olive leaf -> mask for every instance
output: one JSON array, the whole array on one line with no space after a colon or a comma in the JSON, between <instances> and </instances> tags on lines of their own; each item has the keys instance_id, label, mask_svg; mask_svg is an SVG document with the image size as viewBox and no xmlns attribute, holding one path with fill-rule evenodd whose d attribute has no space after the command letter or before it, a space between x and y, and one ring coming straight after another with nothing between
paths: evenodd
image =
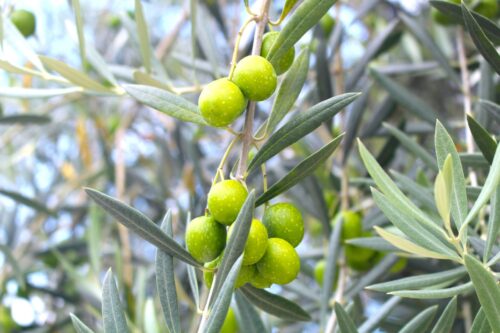
<instances>
[{"instance_id":1,"label":"olive leaf","mask_svg":"<svg viewBox=\"0 0 500 333\"><path fill-rule=\"evenodd\" d=\"M163 232L159 227L143 214L137 210L113 198L94 189L86 188L85 191L95 202L114 217L121 223L158 248L167 253L187 263L196 267L202 267L188 252L173 239Z\"/></svg>"},{"instance_id":2,"label":"olive leaf","mask_svg":"<svg viewBox=\"0 0 500 333\"><path fill-rule=\"evenodd\" d=\"M475 317L471 328L471 333L491 333L491 329L488 320L484 311L482 307L481 306Z\"/></svg>"},{"instance_id":3,"label":"olive leaf","mask_svg":"<svg viewBox=\"0 0 500 333\"><path fill-rule=\"evenodd\" d=\"M451 332L455 320L457 309L457 298L455 295L450 301L444 310L431 332L432 333Z\"/></svg>"},{"instance_id":4,"label":"olive leaf","mask_svg":"<svg viewBox=\"0 0 500 333\"><path fill-rule=\"evenodd\" d=\"M148 26L145 19L142 5L140 0L135 0L135 18L137 30L138 37L140 46L140 50L143 64L147 72L150 73L151 71L151 57L152 53L151 51L149 34L148 30Z\"/></svg>"},{"instance_id":5,"label":"olive leaf","mask_svg":"<svg viewBox=\"0 0 500 333\"><path fill-rule=\"evenodd\" d=\"M462 3L462 9L464 21L474 43L479 51L497 73L500 74L500 56L492 42L488 38L476 20L472 15L470 11L464 3Z\"/></svg>"},{"instance_id":6,"label":"olive leaf","mask_svg":"<svg viewBox=\"0 0 500 333\"><path fill-rule=\"evenodd\" d=\"M255 288L247 284L247 285L241 288L240 289L243 294L251 303L268 313L286 320L299 321L310 321L311 319L310 315L298 305L280 296L268 292L262 289Z\"/></svg>"},{"instance_id":7,"label":"olive leaf","mask_svg":"<svg viewBox=\"0 0 500 333\"><path fill-rule=\"evenodd\" d=\"M109 269L104 279L102 294L102 311L104 331L106 333L124 333L129 332L124 311L121 304L118 291L112 271Z\"/></svg>"},{"instance_id":8,"label":"olive leaf","mask_svg":"<svg viewBox=\"0 0 500 333\"><path fill-rule=\"evenodd\" d=\"M150 86L138 85L125 85L124 88L127 92L129 94L140 102L168 115L183 121L195 123L201 125L207 125L200 113L198 107L194 104L179 96L158 88Z\"/></svg>"},{"instance_id":9,"label":"olive leaf","mask_svg":"<svg viewBox=\"0 0 500 333\"><path fill-rule=\"evenodd\" d=\"M259 166L280 152L285 148L296 142L319 127L325 121L330 119L357 98L360 95L357 93L346 93L332 98L317 104L308 110L298 114L290 120L274 133L266 142L252 160L248 167L248 172Z\"/></svg>"},{"instance_id":10,"label":"olive leaf","mask_svg":"<svg viewBox=\"0 0 500 333\"><path fill-rule=\"evenodd\" d=\"M403 297L417 299L432 299L449 298L454 296L459 295L470 293L474 291L474 287L471 281L467 283L453 287L441 289L433 289L411 290L401 290L389 292L389 294L398 296Z\"/></svg>"},{"instance_id":11,"label":"olive leaf","mask_svg":"<svg viewBox=\"0 0 500 333\"><path fill-rule=\"evenodd\" d=\"M16 202L31 208L37 211L47 214L51 216L56 216L57 214L56 212L49 208L44 204L35 199L26 196L20 193L12 191L0 189L0 194L9 198Z\"/></svg>"},{"instance_id":12,"label":"olive leaf","mask_svg":"<svg viewBox=\"0 0 500 333\"><path fill-rule=\"evenodd\" d=\"M497 145L496 141L488 131L483 127L473 118L469 115L467 115L467 120L468 126L473 136L475 142L483 155L488 161L491 164L493 161L494 156Z\"/></svg>"},{"instance_id":13,"label":"olive leaf","mask_svg":"<svg viewBox=\"0 0 500 333\"><path fill-rule=\"evenodd\" d=\"M438 306L434 305L424 310L416 316L401 329L398 333L416 333L425 332L431 324L437 310Z\"/></svg>"},{"instance_id":14,"label":"olive leaf","mask_svg":"<svg viewBox=\"0 0 500 333\"><path fill-rule=\"evenodd\" d=\"M85 62L86 56L86 45L84 33L83 20L83 16L79 0L71 0L72 6L74 12L75 18L78 37L78 42L81 60L82 64L86 63Z\"/></svg>"},{"instance_id":15,"label":"olive leaf","mask_svg":"<svg viewBox=\"0 0 500 333\"><path fill-rule=\"evenodd\" d=\"M487 239L485 247L483 254L483 260L486 261L488 260L490 256L495 243L497 240L497 236L500 230L500 187L498 187L496 191L491 200L491 206L490 215L488 223Z\"/></svg>"},{"instance_id":16,"label":"olive leaf","mask_svg":"<svg viewBox=\"0 0 500 333\"><path fill-rule=\"evenodd\" d=\"M91 329L86 326L79 318L74 315L75 314L70 313L71 321L72 319L72 324L77 333L94 333Z\"/></svg>"},{"instance_id":17,"label":"olive leaf","mask_svg":"<svg viewBox=\"0 0 500 333\"><path fill-rule=\"evenodd\" d=\"M239 290L235 294L235 300L237 308L236 308L238 316L237 316L241 327L245 327L245 333L259 333L266 332L266 329L259 314L252 304L251 305Z\"/></svg>"},{"instance_id":18,"label":"olive leaf","mask_svg":"<svg viewBox=\"0 0 500 333\"><path fill-rule=\"evenodd\" d=\"M338 323L340 332L345 333L357 333L358 331L354 322L349 316L343 308L337 301L334 306L334 310L338 320Z\"/></svg>"},{"instance_id":19,"label":"olive leaf","mask_svg":"<svg viewBox=\"0 0 500 333\"><path fill-rule=\"evenodd\" d=\"M291 48L295 45L296 42L309 30L320 21L320 20L335 3L337 0L304 0L298 8L297 8L281 31L276 41L271 48L266 58L274 65Z\"/></svg>"},{"instance_id":20,"label":"olive leaf","mask_svg":"<svg viewBox=\"0 0 500 333\"><path fill-rule=\"evenodd\" d=\"M155 267L157 292L169 332L174 333L181 333L180 318L177 300L177 294L175 284L173 257L167 253L157 248L156 251ZM161 225L161 229L168 237L173 237L172 222L172 215L170 210L168 210Z\"/></svg>"},{"instance_id":21,"label":"olive leaf","mask_svg":"<svg viewBox=\"0 0 500 333\"><path fill-rule=\"evenodd\" d=\"M310 175L324 162L329 158L339 145L344 135L342 134L302 161L287 174L273 185L257 199L256 204L258 206L268 201L289 189L301 181L306 177Z\"/></svg>"},{"instance_id":22,"label":"olive leaf","mask_svg":"<svg viewBox=\"0 0 500 333\"><path fill-rule=\"evenodd\" d=\"M38 125L45 124L51 122L51 117L43 115L29 114L24 113L22 114L18 114L6 116L0 116L0 125L5 124L25 124L23 125L30 124L34 124Z\"/></svg>"}]
</instances>

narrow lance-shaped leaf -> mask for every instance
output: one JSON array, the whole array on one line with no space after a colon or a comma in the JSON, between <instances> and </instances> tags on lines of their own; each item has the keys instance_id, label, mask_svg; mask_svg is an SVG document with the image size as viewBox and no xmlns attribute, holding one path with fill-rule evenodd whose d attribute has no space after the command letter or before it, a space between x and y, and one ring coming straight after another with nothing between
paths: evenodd
<instances>
[{"instance_id":1,"label":"narrow lance-shaped leaf","mask_svg":"<svg viewBox=\"0 0 500 333\"><path fill-rule=\"evenodd\" d=\"M80 54L82 65L85 63L86 51L86 46L84 33L83 26L83 17L81 8L79 0L72 0L72 5L75 16L76 25L77 29Z\"/></svg>"},{"instance_id":2,"label":"narrow lance-shaped leaf","mask_svg":"<svg viewBox=\"0 0 500 333\"><path fill-rule=\"evenodd\" d=\"M367 289L382 292L389 292L401 290L405 290L422 288L426 288L446 282L455 281L466 275L466 271L464 267L457 267L457 268L445 271L403 278L396 280L375 284L367 287Z\"/></svg>"},{"instance_id":3,"label":"narrow lance-shaped leaf","mask_svg":"<svg viewBox=\"0 0 500 333\"><path fill-rule=\"evenodd\" d=\"M372 76L398 103L417 117L426 121L431 124L433 124L438 116L437 112L426 102L392 79L376 70L372 68L370 72Z\"/></svg>"},{"instance_id":4,"label":"narrow lance-shaped leaf","mask_svg":"<svg viewBox=\"0 0 500 333\"><path fill-rule=\"evenodd\" d=\"M477 313L474 319L471 329L470 333L491 333L491 329L488 320L484 311L482 307L481 307Z\"/></svg>"},{"instance_id":5,"label":"narrow lance-shaped leaf","mask_svg":"<svg viewBox=\"0 0 500 333\"><path fill-rule=\"evenodd\" d=\"M187 251L170 237L163 232L159 227L143 214L137 210L107 195L93 189L87 188L84 190L96 203L113 216L121 223L158 248L175 257L187 263L197 267L202 267Z\"/></svg>"},{"instance_id":6,"label":"narrow lance-shaped leaf","mask_svg":"<svg viewBox=\"0 0 500 333\"><path fill-rule=\"evenodd\" d=\"M462 5L447 1L439 1L431 0L430 3L436 9L463 25L465 25L464 19L461 7ZM491 40L495 41L496 45L500 44L500 28L494 22L483 16L475 12L472 12L473 17L475 18L479 25L483 28L485 32Z\"/></svg>"},{"instance_id":7,"label":"narrow lance-shaped leaf","mask_svg":"<svg viewBox=\"0 0 500 333\"><path fill-rule=\"evenodd\" d=\"M8 197L16 202L34 209L34 210L42 212L49 215L53 216L57 215L55 214L57 213L50 209L42 203L34 199L28 197L20 193L12 191L4 190L0 190L0 195L2 195Z\"/></svg>"},{"instance_id":8,"label":"narrow lance-shaped leaf","mask_svg":"<svg viewBox=\"0 0 500 333\"><path fill-rule=\"evenodd\" d=\"M495 333L500 332L500 287L497 282L491 271L487 270L479 261L467 253L464 257L464 262L475 289L477 295L491 327Z\"/></svg>"},{"instance_id":9,"label":"narrow lance-shaped leaf","mask_svg":"<svg viewBox=\"0 0 500 333\"><path fill-rule=\"evenodd\" d=\"M144 14L142 5L140 0L135 0L135 17L140 48L141 55L144 67L149 74L151 71L151 56L150 41L149 37L148 28Z\"/></svg>"},{"instance_id":10,"label":"narrow lance-shaped leaf","mask_svg":"<svg viewBox=\"0 0 500 333\"><path fill-rule=\"evenodd\" d=\"M77 333L94 333L91 329L86 326L80 319L73 314L71 312L70 316L72 321L73 326Z\"/></svg>"},{"instance_id":11,"label":"narrow lance-shaped leaf","mask_svg":"<svg viewBox=\"0 0 500 333\"><path fill-rule=\"evenodd\" d=\"M129 332L124 311L121 304L118 291L111 268L107 273L104 280L102 295L102 311L104 331L106 333L122 333Z\"/></svg>"},{"instance_id":12,"label":"narrow lance-shaped leaf","mask_svg":"<svg viewBox=\"0 0 500 333\"><path fill-rule=\"evenodd\" d=\"M490 215L488 223L488 228L486 245L484 251L483 258L484 262L488 261L492 251L494 245L498 238L497 237L499 233L500 229L500 187L498 187L494 195L491 200L491 206Z\"/></svg>"},{"instance_id":13,"label":"narrow lance-shaped leaf","mask_svg":"<svg viewBox=\"0 0 500 333\"><path fill-rule=\"evenodd\" d=\"M286 175L273 185L257 199L256 205L258 206L266 202L289 189L301 181L301 180L310 175L324 162L329 158L341 142L343 135L340 135L324 146L319 150L309 156L295 167Z\"/></svg>"},{"instance_id":14,"label":"narrow lance-shaped leaf","mask_svg":"<svg viewBox=\"0 0 500 333\"><path fill-rule=\"evenodd\" d=\"M470 293L474 291L474 287L471 281L464 284L448 288L438 289L407 290L400 290L388 293L397 296L416 299L434 299L449 298L458 295L466 294Z\"/></svg>"},{"instance_id":15,"label":"narrow lance-shaped leaf","mask_svg":"<svg viewBox=\"0 0 500 333\"><path fill-rule=\"evenodd\" d=\"M226 280L231 269L236 261L244 251L253 216L253 213L255 205L255 190L252 190L248 195L237 217L227 244L220 264L213 283L211 305L218 296L221 290L223 284Z\"/></svg>"},{"instance_id":16,"label":"narrow lance-shaped leaf","mask_svg":"<svg viewBox=\"0 0 500 333\"><path fill-rule=\"evenodd\" d=\"M3 124L20 124L27 125L34 124L39 125L49 123L51 120L50 116L31 114L27 114L23 113L23 114L12 115L0 117L0 125Z\"/></svg>"},{"instance_id":17,"label":"narrow lance-shaped leaf","mask_svg":"<svg viewBox=\"0 0 500 333\"><path fill-rule=\"evenodd\" d=\"M104 93L110 93L110 89L109 89L98 82L90 78L89 76L78 70L69 66L65 63L56 59L44 56L39 57L45 65L54 71L58 73L66 79L72 83L76 85L92 91Z\"/></svg>"},{"instance_id":18,"label":"narrow lance-shaped leaf","mask_svg":"<svg viewBox=\"0 0 500 333\"><path fill-rule=\"evenodd\" d=\"M228 312L231 300L234 290L235 283L238 276L243 259L241 255L233 264L227 276L226 276L223 284L212 308L210 313L206 328L203 332L212 333L219 333L222 326L223 326L226 316Z\"/></svg>"},{"instance_id":19,"label":"narrow lance-shaped leaf","mask_svg":"<svg viewBox=\"0 0 500 333\"><path fill-rule=\"evenodd\" d=\"M402 298L394 296L389 299L381 306L378 309L376 313L368 318L357 330L361 333L366 333L373 332L375 328L379 326L379 325L389 314L400 302Z\"/></svg>"},{"instance_id":20,"label":"narrow lance-shaped leaf","mask_svg":"<svg viewBox=\"0 0 500 333\"><path fill-rule=\"evenodd\" d=\"M279 36L267 55L269 61L274 64L291 48L295 45L296 42L316 24L317 24L330 8L335 4L336 0L305 0L295 11L281 31Z\"/></svg>"},{"instance_id":21,"label":"narrow lance-shaped leaf","mask_svg":"<svg viewBox=\"0 0 500 333\"><path fill-rule=\"evenodd\" d=\"M330 119L357 98L360 95L356 93L349 93L336 96L330 99L317 104L308 110L304 112L299 113L279 129L269 138L249 164L248 168L248 172L259 166L280 152L285 148L291 145L316 129L325 121Z\"/></svg>"},{"instance_id":22,"label":"narrow lance-shaped leaf","mask_svg":"<svg viewBox=\"0 0 500 333\"><path fill-rule=\"evenodd\" d=\"M207 125L200 113L198 107L194 104L179 96L168 92L164 90L149 86L139 85L125 85L124 88L131 96L140 102L168 115L183 121L195 123L201 125Z\"/></svg>"},{"instance_id":23,"label":"narrow lance-shaped leaf","mask_svg":"<svg viewBox=\"0 0 500 333\"><path fill-rule=\"evenodd\" d=\"M285 4L282 11L279 20L278 18L278 22L282 22L293 8L298 1L299 0L286 0ZM244 0L247 1L249 0Z\"/></svg>"},{"instance_id":24,"label":"narrow lance-shaped leaf","mask_svg":"<svg viewBox=\"0 0 500 333\"><path fill-rule=\"evenodd\" d=\"M393 245L398 248L404 251L424 257L439 259L450 259L448 256L432 251L426 249L413 243L410 241L404 238L389 232L379 227L375 226L374 228L379 235Z\"/></svg>"},{"instance_id":25,"label":"narrow lance-shaped leaf","mask_svg":"<svg viewBox=\"0 0 500 333\"><path fill-rule=\"evenodd\" d=\"M469 32L475 45L481 54L488 62L497 73L500 74L500 56L492 42L488 38L476 20L472 15L470 11L464 3L462 3L462 9L464 21Z\"/></svg>"},{"instance_id":26,"label":"narrow lance-shaped leaf","mask_svg":"<svg viewBox=\"0 0 500 333\"><path fill-rule=\"evenodd\" d=\"M357 333L358 331L354 322L349 316L343 308L337 301L334 306L334 310L337 317L340 333Z\"/></svg>"},{"instance_id":27,"label":"narrow lance-shaped leaf","mask_svg":"<svg viewBox=\"0 0 500 333\"><path fill-rule=\"evenodd\" d=\"M3 24L3 30L5 41L12 46L14 50L15 50L38 69L38 70L42 72L46 72L44 67L39 57L31 47L28 42L11 21L10 18L6 20L2 20Z\"/></svg>"},{"instance_id":28,"label":"narrow lance-shaped leaf","mask_svg":"<svg viewBox=\"0 0 500 333\"><path fill-rule=\"evenodd\" d=\"M157 248L156 253L155 267L157 291L165 321L170 333L181 333L180 318L178 307L175 281L173 260L172 256L165 252ZM172 215L170 210L168 210L162 223L161 228L169 237L173 237L172 222Z\"/></svg>"},{"instance_id":29,"label":"narrow lance-shaped leaf","mask_svg":"<svg viewBox=\"0 0 500 333\"><path fill-rule=\"evenodd\" d=\"M80 93L84 90L80 87L61 88L45 89L31 88L9 87L0 87L0 97L6 97L24 99L30 99L47 98L61 96L76 93Z\"/></svg>"},{"instance_id":30,"label":"narrow lance-shaped leaf","mask_svg":"<svg viewBox=\"0 0 500 333\"><path fill-rule=\"evenodd\" d=\"M451 332L455 320L457 309L457 298L455 295L448 304L441 315L436 324L430 333L436 333Z\"/></svg>"},{"instance_id":31,"label":"narrow lance-shaped leaf","mask_svg":"<svg viewBox=\"0 0 500 333\"><path fill-rule=\"evenodd\" d=\"M444 163L443 168L438 174L435 181L434 190L434 195L437 209L447 229L447 230L451 230L450 212L451 206L451 202L452 188L453 184L452 179L453 175L452 174L452 162L451 155L448 155Z\"/></svg>"},{"instance_id":32,"label":"narrow lance-shaped leaf","mask_svg":"<svg viewBox=\"0 0 500 333\"><path fill-rule=\"evenodd\" d=\"M310 315L298 305L280 296L268 292L262 289L255 288L247 284L247 285L241 288L240 289L246 298L257 307L270 314L286 320L299 321L307 321L311 320Z\"/></svg>"},{"instance_id":33,"label":"narrow lance-shaped leaf","mask_svg":"<svg viewBox=\"0 0 500 333\"><path fill-rule=\"evenodd\" d=\"M266 329L259 314L252 304L249 303L247 299L243 296L241 292L237 291L235 294L235 299L237 307L237 316L240 327L244 327L246 333L259 333L266 332Z\"/></svg>"},{"instance_id":34,"label":"narrow lance-shaped leaf","mask_svg":"<svg viewBox=\"0 0 500 333\"><path fill-rule=\"evenodd\" d=\"M475 142L483 155L488 161L491 164L493 161L494 156L497 145L496 141L487 130L483 127L473 118L469 115L467 115L467 120L469 128L473 136Z\"/></svg>"},{"instance_id":35,"label":"narrow lance-shaped leaf","mask_svg":"<svg viewBox=\"0 0 500 333\"><path fill-rule=\"evenodd\" d=\"M418 333L425 332L431 324L437 310L437 306L433 306L426 309L417 315L400 330L399 333Z\"/></svg>"},{"instance_id":36,"label":"narrow lance-shaped leaf","mask_svg":"<svg viewBox=\"0 0 500 333\"><path fill-rule=\"evenodd\" d=\"M290 68L287 72L277 92L266 127L266 134L272 133L279 123L292 108L300 93L307 77L309 66L309 49L304 49L297 57Z\"/></svg>"}]
</instances>

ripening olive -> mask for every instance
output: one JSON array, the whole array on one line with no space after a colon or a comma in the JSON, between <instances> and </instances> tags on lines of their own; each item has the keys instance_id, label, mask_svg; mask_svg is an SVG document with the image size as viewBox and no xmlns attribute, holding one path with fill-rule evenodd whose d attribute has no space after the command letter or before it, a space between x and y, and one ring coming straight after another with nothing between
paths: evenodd
<instances>
[{"instance_id":1,"label":"ripening olive","mask_svg":"<svg viewBox=\"0 0 500 333\"><path fill-rule=\"evenodd\" d=\"M293 63L295 56L295 50L293 46L278 60L274 66L275 71L276 75L280 75L286 72L290 68ZM277 39L280 33L275 31L273 32L269 32L264 35L262 45L261 52L261 56L266 58L273 45Z\"/></svg>"},{"instance_id":2,"label":"ripening olive","mask_svg":"<svg viewBox=\"0 0 500 333\"><path fill-rule=\"evenodd\" d=\"M205 86L199 97L198 103L201 114L207 123L216 127L225 127L232 123L245 109L247 102L241 91L237 85L225 78L222 78L214 81Z\"/></svg>"},{"instance_id":3,"label":"ripening olive","mask_svg":"<svg viewBox=\"0 0 500 333\"><path fill-rule=\"evenodd\" d=\"M261 260L256 264L259 273L271 283L282 284L287 284L294 280L297 276L300 270L300 260L298 255L294 248L286 241L280 238L269 238L266 251Z\"/></svg>"},{"instance_id":4,"label":"ripening olive","mask_svg":"<svg viewBox=\"0 0 500 333\"><path fill-rule=\"evenodd\" d=\"M226 241L226 228L222 225L216 222L212 216L201 216L194 219L187 225L185 237L186 239L186 244L188 251L193 257L193 258L202 263L210 262L219 256L225 247Z\"/></svg>"},{"instance_id":5,"label":"ripening olive","mask_svg":"<svg viewBox=\"0 0 500 333\"><path fill-rule=\"evenodd\" d=\"M32 12L26 10L20 9L21 10L16 10L11 14L10 18L12 22L21 33L24 37L28 37L34 34L36 26L36 18Z\"/></svg>"},{"instance_id":6,"label":"ripening olive","mask_svg":"<svg viewBox=\"0 0 500 333\"><path fill-rule=\"evenodd\" d=\"M237 279L235 283L235 288L239 288L252 281L257 272L255 265L242 265L239 272Z\"/></svg>"},{"instance_id":7,"label":"ripening olive","mask_svg":"<svg viewBox=\"0 0 500 333\"><path fill-rule=\"evenodd\" d=\"M322 260L318 261L314 268L314 277L319 286L323 286L325 267L326 269L326 262L323 258ZM339 275L339 268L337 265L337 269L335 271L335 276L334 281L332 287L333 290L336 289Z\"/></svg>"},{"instance_id":8,"label":"ripening olive","mask_svg":"<svg viewBox=\"0 0 500 333\"><path fill-rule=\"evenodd\" d=\"M296 247L302 241L304 234L304 223L300 211L293 205L289 203L277 203L267 208L264 213L263 222L267 229L270 237L275 237L284 239L294 247Z\"/></svg>"},{"instance_id":9,"label":"ripening olive","mask_svg":"<svg viewBox=\"0 0 500 333\"><path fill-rule=\"evenodd\" d=\"M327 13L320 19L319 23L322 29L323 33L325 37L328 37L332 31L335 24L335 20L332 16Z\"/></svg>"},{"instance_id":10,"label":"ripening olive","mask_svg":"<svg viewBox=\"0 0 500 333\"><path fill-rule=\"evenodd\" d=\"M237 333L238 331L238 324L237 319L234 312L232 308L229 308L228 312L219 333Z\"/></svg>"},{"instance_id":11,"label":"ripening olive","mask_svg":"<svg viewBox=\"0 0 500 333\"><path fill-rule=\"evenodd\" d=\"M261 56L252 55L244 58L239 61L236 66L233 75L232 80L241 90L248 99L254 101L261 101L270 97L275 91L277 84L277 75L271 63Z\"/></svg>"},{"instance_id":12,"label":"ripening olive","mask_svg":"<svg viewBox=\"0 0 500 333\"><path fill-rule=\"evenodd\" d=\"M213 217L219 222L226 225L232 224L235 220L248 195L248 191L239 181L233 180L224 180L214 185L208 193L208 208Z\"/></svg>"},{"instance_id":13,"label":"ripening olive","mask_svg":"<svg viewBox=\"0 0 500 333\"><path fill-rule=\"evenodd\" d=\"M245 245L242 265L252 265L258 262L262 257L266 251L268 238L268 233L266 228L258 219L253 219L250 228L246 244ZM234 227L234 223L229 229L228 236L229 238Z\"/></svg>"}]
</instances>

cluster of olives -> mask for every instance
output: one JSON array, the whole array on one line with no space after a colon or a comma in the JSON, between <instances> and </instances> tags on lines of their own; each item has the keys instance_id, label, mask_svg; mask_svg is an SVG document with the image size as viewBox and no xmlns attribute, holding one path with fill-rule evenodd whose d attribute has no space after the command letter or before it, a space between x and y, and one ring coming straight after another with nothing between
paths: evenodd
<instances>
[{"instance_id":1,"label":"cluster of olives","mask_svg":"<svg viewBox=\"0 0 500 333\"><path fill-rule=\"evenodd\" d=\"M343 224L341 240L344 244L345 258L345 262L348 267L357 271L365 271L371 268L381 260L386 255L385 253L362 247L346 243L346 240L355 238L370 237L371 233L368 231L362 231L362 216L358 213L351 211L342 211ZM322 285L324 276L324 272L326 264L325 260L319 260L314 269L314 275L315 279L319 285ZM390 273L400 273L406 266L407 262L407 258L401 258L390 268ZM339 270L337 268L333 286L335 290L337 283Z\"/></svg>"},{"instance_id":2,"label":"cluster of olives","mask_svg":"<svg viewBox=\"0 0 500 333\"><path fill-rule=\"evenodd\" d=\"M301 213L295 206L289 203L278 203L265 208L262 222L257 219L252 219L246 244L244 248L242 265L236 283L237 288L249 283L258 288L266 288L273 284L287 284L296 278L300 269L300 260L295 248L302 240L304 233L304 225ZM214 273L221 261L226 244L234 228L234 223L240 210L244 203L248 193L243 184L235 180L224 180L214 185L208 193L208 208L210 215L197 217L188 223L186 231L186 241L187 249L193 257L207 268L211 269L204 272L204 279L209 288L213 282Z\"/></svg>"},{"instance_id":3,"label":"cluster of olives","mask_svg":"<svg viewBox=\"0 0 500 333\"><path fill-rule=\"evenodd\" d=\"M34 34L36 25L36 20L34 14L31 12L26 10L20 9L21 10L16 10L11 13L10 18L12 22L21 33L24 37L28 37Z\"/></svg>"},{"instance_id":4,"label":"cluster of olives","mask_svg":"<svg viewBox=\"0 0 500 333\"><path fill-rule=\"evenodd\" d=\"M496 17L498 13L498 9L499 9L497 0L483 0L479 1L473 0L466 0L465 2L468 6L475 5L472 9L476 12L488 18L492 18ZM448 16L435 9L432 9L432 15L434 20L438 23L442 25L451 25L457 22ZM448 0L446 1L460 5L461 0Z\"/></svg>"},{"instance_id":5,"label":"cluster of olives","mask_svg":"<svg viewBox=\"0 0 500 333\"><path fill-rule=\"evenodd\" d=\"M295 52L293 48L280 58L274 66L265 58L279 35L279 32L269 32L264 35L260 55L250 55L240 60L236 65L232 74L231 78L222 78L214 81L205 86L199 97L198 103L201 114L208 124L215 127L225 127L232 123L236 118L242 114L247 105L247 101L262 101L271 97L275 90L277 85L277 76L287 71L292 64L295 56Z\"/></svg>"}]
</instances>

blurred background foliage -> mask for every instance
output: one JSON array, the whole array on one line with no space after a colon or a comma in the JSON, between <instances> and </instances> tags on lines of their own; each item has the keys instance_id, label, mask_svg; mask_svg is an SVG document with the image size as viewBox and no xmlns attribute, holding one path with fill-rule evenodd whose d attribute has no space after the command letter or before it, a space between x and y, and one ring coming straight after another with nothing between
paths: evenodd
<instances>
[{"instance_id":1,"label":"blurred background foliage","mask_svg":"<svg viewBox=\"0 0 500 333\"><path fill-rule=\"evenodd\" d=\"M155 248L118 225L84 195L83 186L96 188L130 204L158 223L167 209L174 211L174 235L181 244L188 212L201 215L205 207L207 193L221 156L232 137L225 131L179 122L140 104L120 92L99 94L66 90L60 82L0 70L0 332L71 332L70 311L91 327L100 327L100 284L107 269L112 266L124 295L127 314L137 332L159 332L162 324L155 295L153 262ZM306 308L316 320L321 288L313 278L313 268L327 250L330 222L339 210L340 175L343 169L349 173L351 210L362 213L364 231L388 222L374 205L367 185L372 185L354 148L356 136L369 144L383 167L394 170L397 182L420 206L434 208L427 195L436 171L401 140L403 136L433 155L434 118L439 118L452 134L465 166L474 168L481 184L489 164L480 152L467 152L459 50L464 51L474 117L489 132L499 134L499 115L497 107L478 100L500 101L498 77L479 55L462 28L438 26L432 19L428 1L345 0L330 10L333 26L324 21L304 37L296 48L311 47L311 62L306 84L292 112L299 112L338 93L343 85L346 91L363 91L362 97L332 121L268 162L269 182L273 183L305 156L327 142L345 124L345 136L342 153L286 194L299 205L306 219L306 241L297 249L302 259L301 275L290 285L272 288ZM72 1L2 1L3 21L13 9L26 8L36 15L36 33L26 41L37 54L56 58L85 73L105 86L110 86L110 76L121 82L174 86L195 103L202 85L227 73L235 37L244 17L244 4L240 0L142 1L154 57L155 79L145 74L141 45L136 28L133 1L81 1L87 59L81 60ZM394 273L373 266L369 276L351 269L350 282L355 318L360 323L374 314L390 298L382 293L355 289L392 278L444 270L443 262L411 258L404 270ZM446 305L435 301L408 301L392 297L392 312L380 325L379 331L394 332L430 304ZM196 308L185 265L176 265L177 289L185 327L190 327ZM21 67L33 68L29 55L14 43L3 41L2 59ZM464 297L454 331L464 332L478 306L477 299ZM283 332L318 331L318 323L285 323L271 316L264 318L275 325L287 327ZM260 125L269 113L270 101L258 105L257 121ZM252 28L247 30L241 48L243 54L250 52ZM273 1L272 16L277 17L285 1ZM478 191L472 186L469 194L473 197ZM259 179L249 178L260 189ZM240 129L243 118L233 126ZM234 164L236 156L231 156L230 165Z\"/></svg>"}]
</instances>

